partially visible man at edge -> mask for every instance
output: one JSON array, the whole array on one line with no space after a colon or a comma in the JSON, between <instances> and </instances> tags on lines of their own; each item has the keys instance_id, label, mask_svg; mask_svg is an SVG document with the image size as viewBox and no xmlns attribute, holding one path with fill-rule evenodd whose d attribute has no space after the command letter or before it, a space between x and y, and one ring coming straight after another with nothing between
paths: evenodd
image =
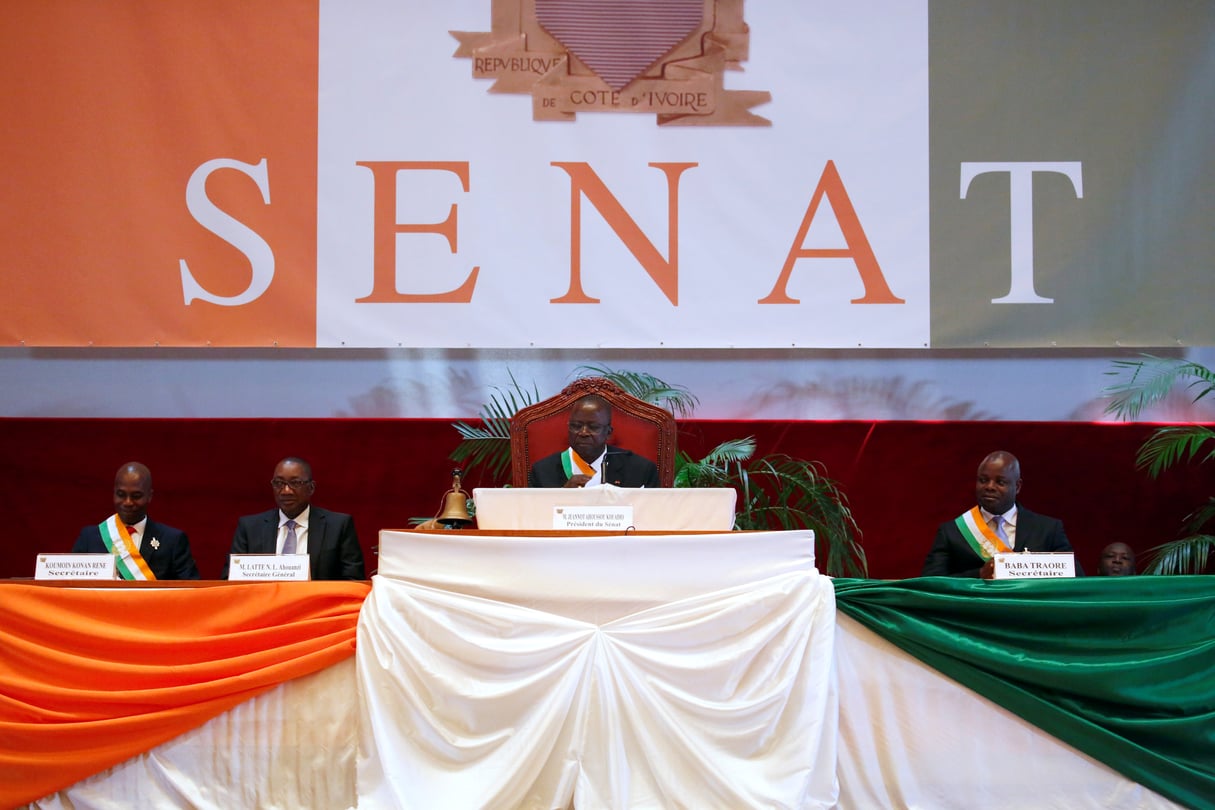
<instances>
[{"instance_id":1,"label":"partially visible man at edge","mask_svg":"<svg viewBox=\"0 0 1215 810\"><path fill-rule=\"evenodd\" d=\"M1113 542L1104 547L1100 553L1097 574L1101 576L1123 576L1136 574L1134 551L1127 544L1120 542Z\"/></svg>"},{"instance_id":2,"label":"partially visible man at edge","mask_svg":"<svg viewBox=\"0 0 1215 810\"><path fill-rule=\"evenodd\" d=\"M610 403L600 395L590 394L580 398L571 409L568 427L569 448L539 460L530 468L528 480L529 487L554 488L571 488L610 484L623 487L662 487L655 462L624 449L606 444L613 431L611 423L612 411Z\"/></svg>"},{"instance_id":3,"label":"partially visible man at edge","mask_svg":"<svg viewBox=\"0 0 1215 810\"><path fill-rule=\"evenodd\" d=\"M118 568L124 580L170 580L199 579L200 575L192 555L186 533L178 529L152 521L146 516L153 494L151 471L140 462L128 462L120 467L116 473L113 490L114 514L101 523L83 527L72 549L72 553L113 553L117 558Z\"/></svg>"},{"instance_id":4,"label":"partially visible man at edge","mask_svg":"<svg viewBox=\"0 0 1215 810\"><path fill-rule=\"evenodd\" d=\"M310 575L313 580L365 580L364 560L352 516L311 506L311 499L316 487L310 463L296 457L287 457L277 463L270 484L278 509L239 518L229 554L264 554L305 553L309 555ZM229 559L225 560L221 578L228 579Z\"/></svg>"},{"instance_id":5,"label":"partially visible man at edge","mask_svg":"<svg viewBox=\"0 0 1215 810\"><path fill-rule=\"evenodd\" d=\"M1050 552L1072 552L1060 520L1033 512L1019 504L1017 500L1022 484L1020 465L1016 457L1005 451L995 451L986 456L978 467L975 488L977 506L955 519L941 524L922 568L921 576L961 576L991 579L994 572L993 553L1012 551ZM1078 562L1075 574L1084 575Z\"/></svg>"}]
</instances>

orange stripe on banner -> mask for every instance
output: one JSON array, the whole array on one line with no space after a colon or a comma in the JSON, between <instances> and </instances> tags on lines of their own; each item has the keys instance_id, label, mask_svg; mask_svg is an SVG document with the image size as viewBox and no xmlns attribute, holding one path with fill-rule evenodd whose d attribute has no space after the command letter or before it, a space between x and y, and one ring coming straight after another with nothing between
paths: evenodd
<instances>
[{"instance_id":1,"label":"orange stripe on banner","mask_svg":"<svg viewBox=\"0 0 1215 810\"><path fill-rule=\"evenodd\" d=\"M371 586L360 582L319 582L311 583L259 583L193 588L134 588L78 589L11 583L0 586L0 715L0 807L16 806L53 793L197 727L235 705L288 680L310 674L348 658L354 651L358 613Z\"/></svg>"},{"instance_id":2,"label":"orange stripe on banner","mask_svg":"<svg viewBox=\"0 0 1215 810\"><path fill-rule=\"evenodd\" d=\"M7 77L0 150L5 156L5 216L0 219L0 296L8 312L0 325L0 345L101 346L200 345L315 345L317 104L319 17L317 0L162 2L155 0L40 0L0 4L0 73ZM254 248L239 248L206 228L187 210L187 185L198 167L219 158L254 166L265 160L270 203L266 203L254 177L230 167L213 172L205 184L207 199L271 250L277 271L262 296L235 308L197 300L186 306L179 262L185 259L198 284L215 295L234 298L251 286Z\"/></svg>"}]
</instances>

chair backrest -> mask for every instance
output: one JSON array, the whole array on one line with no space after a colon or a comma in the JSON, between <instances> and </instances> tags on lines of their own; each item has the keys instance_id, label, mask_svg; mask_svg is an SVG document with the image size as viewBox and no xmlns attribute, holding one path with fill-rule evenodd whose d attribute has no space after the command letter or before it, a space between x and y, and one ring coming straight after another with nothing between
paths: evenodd
<instances>
[{"instance_id":1,"label":"chair backrest","mask_svg":"<svg viewBox=\"0 0 1215 810\"><path fill-rule=\"evenodd\" d=\"M662 487L672 487L674 478L676 424L674 417L665 410L632 396L608 379L599 376L577 379L555 396L521 409L512 417L510 429L513 487L527 487L529 469L535 461L568 447L568 424L570 411L577 400L589 394L599 395L611 404L613 432L608 442L650 459L656 463Z\"/></svg>"}]
</instances>

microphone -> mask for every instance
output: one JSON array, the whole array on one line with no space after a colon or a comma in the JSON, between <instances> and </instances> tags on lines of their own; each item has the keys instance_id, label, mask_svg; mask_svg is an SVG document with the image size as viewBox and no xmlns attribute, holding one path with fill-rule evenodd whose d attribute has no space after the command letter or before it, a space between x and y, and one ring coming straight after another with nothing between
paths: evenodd
<instances>
[{"instance_id":1,"label":"microphone","mask_svg":"<svg viewBox=\"0 0 1215 810\"><path fill-rule=\"evenodd\" d=\"M610 482L608 478L608 462L610 456L619 455L627 455L630 451L611 448L606 448L600 472L602 484L606 484L611 483L616 486L620 486L620 481Z\"/></svg>"}]
</instances>

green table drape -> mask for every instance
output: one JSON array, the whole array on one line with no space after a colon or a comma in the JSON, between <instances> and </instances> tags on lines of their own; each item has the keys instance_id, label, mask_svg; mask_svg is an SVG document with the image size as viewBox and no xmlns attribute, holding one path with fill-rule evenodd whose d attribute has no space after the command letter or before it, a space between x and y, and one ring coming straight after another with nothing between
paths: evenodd
<instances>
[{"instance_id":1,"label":"green table drape","mask_svg":"<svg viewBox=\"0 0 1215 810\"><path fill-rule=\"evenodd\" d=\"M921 661L1117 771L1176 802L1195 808L1215 808L1215 578L1202 576L1136 577L993 581L940 577L892 581L835 579L837 608Z\"/></svg>"}]
</instances>

